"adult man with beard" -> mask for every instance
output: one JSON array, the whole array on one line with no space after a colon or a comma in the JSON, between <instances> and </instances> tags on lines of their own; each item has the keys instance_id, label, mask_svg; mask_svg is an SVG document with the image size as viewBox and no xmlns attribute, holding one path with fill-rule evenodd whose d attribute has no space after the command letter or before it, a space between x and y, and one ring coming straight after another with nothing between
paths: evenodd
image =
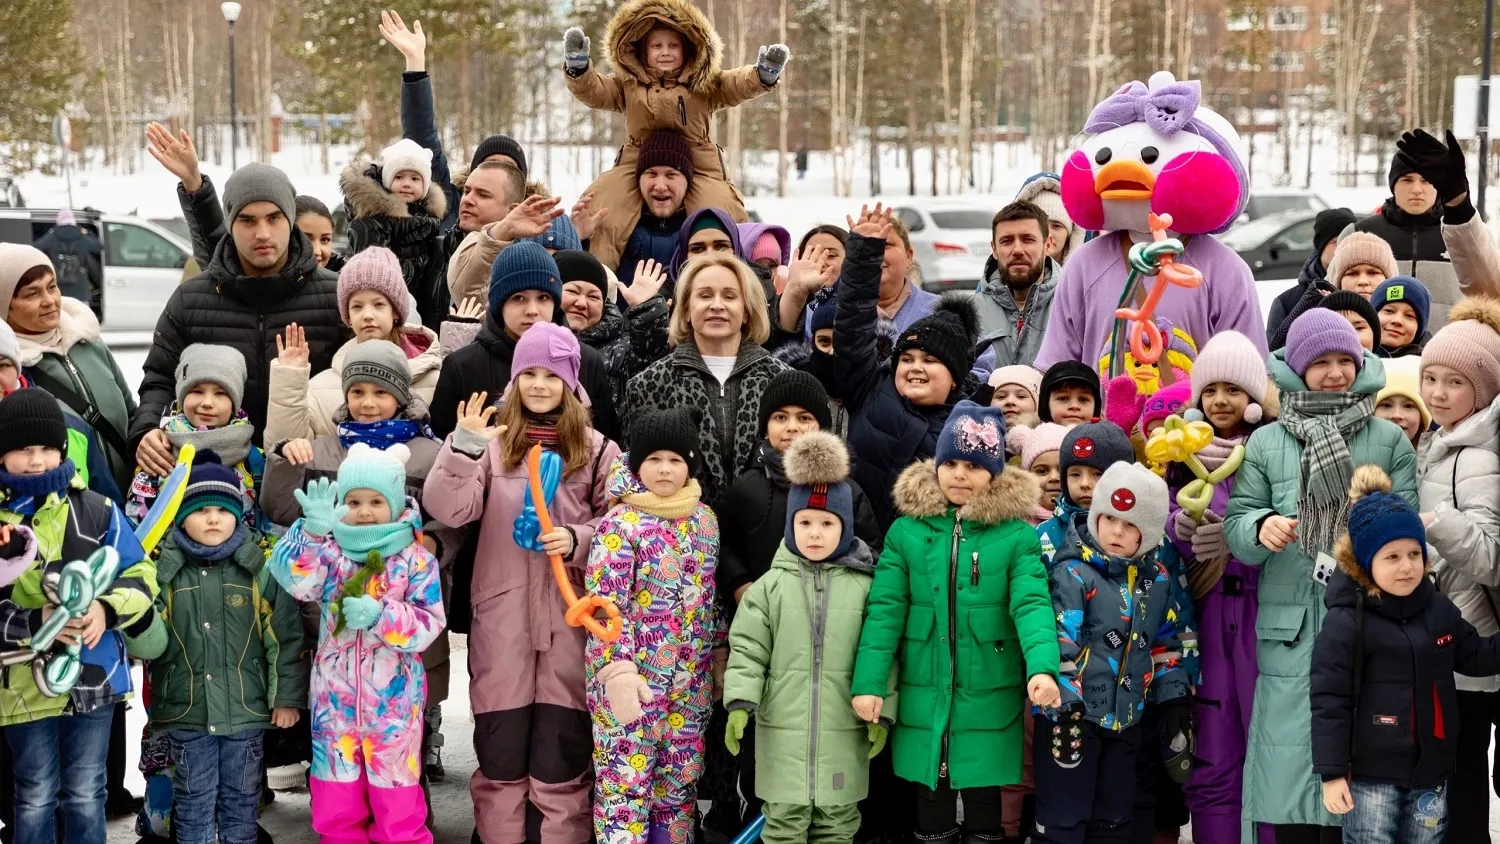
<instances>
[{"instance_id":1,"label":"adult man with beard","mask_svg":"<svg viewBox=\"0 0 1500 844\"><path fill-rule=\"evenodd\" d=\"M562 214L558 199L540 196L526 197L526 175L507 162L481 162L465 179L456 232L461 241L452 252L448 265L447 285L454 304L469 298L487 300L492 264L502 249L516 241L543 233L553 219Z\"/></svg>"},{"instance_id":2,"label":"adult man with beard","mask_svg":"<svg viewBox=\"0 0 1500 844\"><path fill-rule=\"evenodd\" d=\"M988 346L995 352L994 368L1018 364L1031 365L1037 356L1047 324L1058 275L1058 266L1048 255L1051 247L1048 216L1039 206L1027 201L1016 201L1002 208L992 220L992 255L985 265L983 288L974 297L981 321L980 347Z\"/></svg>"},{"instance_id":3,"label":"adult man with beard","mask_svg":"<svg viewBox=\"0 0 1500 844\"><path fill-rule=\"evenodd\" d=\"M658 130L651 133L641 145L636 166L639 191L644 200L640 219L622 251L616 275L622 284L631 285L638 262L650 259L663 266L669 265L678 245L680 230L686 218L684 202L694 175L691 150L684 136L669 130Z\"/></svg>"}]
</instances>

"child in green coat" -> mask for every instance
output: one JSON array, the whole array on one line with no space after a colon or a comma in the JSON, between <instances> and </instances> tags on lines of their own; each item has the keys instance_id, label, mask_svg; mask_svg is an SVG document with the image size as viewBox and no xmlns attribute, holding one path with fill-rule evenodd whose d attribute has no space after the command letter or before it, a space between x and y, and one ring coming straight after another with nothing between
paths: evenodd
<instances>
[{"instance_id":1,"label":"child in green coat","mask_svg":"<svg viewBox=\"0 0 1500 844\"><path fill-rule=\"evenodd\" d=\"M902 515L889 530L872 587L852 683L853 705L862 718L873 723L881 717L890 669L899 661L900 712L893 731L893 765L898 776L918 784L917 839L956 844L961 834L957 820L957 796L963 794L965 841L998 841L1002 835L1000 786L1021 782L1026 699L1044 706L1058 706L1058 645L1038 536L1026 521L1041 493L1035 476L1005 464L1003 412L964 401L957 403L938 440L934 459L907 467L896 484L893 499Z\"/></svg>"},{"instance_id":2,"label":"child in green coat","mask_svg":"<svg viewBox=\"0 0 1500 844\"><path fill-rule=\"evenodd\" d=\"M756 718L755 755L766 826L761 838L767 844L793 844L806 841L851 842L861 822L857 803L867 795L869 761L885 744L888 720L863 724L846 703L875 559L866 543L855 536L853 496L848 479L849 459L842 441L830 433L814 432L801 435L785 453L784 466L790 485L783 542L770 568L744 595L730 633L730 654L723 693L729 717L726 745L737 756L751 715Z\"/></svg>"}]
</instances>

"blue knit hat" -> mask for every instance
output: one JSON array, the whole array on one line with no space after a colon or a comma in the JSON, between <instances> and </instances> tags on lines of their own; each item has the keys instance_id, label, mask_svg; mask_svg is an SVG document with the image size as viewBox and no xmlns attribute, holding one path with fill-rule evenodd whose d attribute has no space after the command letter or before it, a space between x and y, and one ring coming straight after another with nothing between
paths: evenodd
<instances>
[{"instance_id":1,"label":"blue knit hat","mask_svg":"<svg viewBox=\"0 0 1500 844\"><path fill-rule=\"evenodd\" d=\"M1414 277L1402 275L1390 277L1375 288L1369 301L1377 312L1386 304L1404 302L1412 308L1417 318L1416 338L1420 338L1427 328L1431 306L1431 294L1423 283Z\"/></svg>"},{"instance_id":2,"label":"blue knit hat","mask_svg":"<svg viewBox=\"0 0 1500 844\"><path fill-rule=\"evenodd\" d=\"M528 241L521 241L503 249L493 263L489 291L489 306L491 314L500 315L503 304L513 295L526 290L536 290L549 294L558 308L561 303L561 290L560 273L554 260L539 243Z\"/></svg>"},{"instance_id":3,"label":"blue knit hat","mask_svg":"<svg viewBox=\"0 0 1500 844\"><path fill-rule=\"evenodd\" d=\"M398 518L406 506L406 465L411 453L405 445L395 444L384 450L378 450L364 443L356 443L348 452L339 469L337 478L340 501L354 489L369 489L384 497L390 508L393 519Z\"/></svg>"},{"instance_id":4,"label":"blue knit hat","mask_svg":"<svg viewBox=\"0 0 1500 844\"><path fill-rule=\"evenodd\" d=\"M829 296L814 309L809 320L809 331L814 333L819 330L833 328L836 314L836 296Z\"/></svg>"},{"instance_id":5,"label":"blue knit hat","mask_svg":"<svg viewBox=\"0 0 1500 844\"><path fill-rule=\"evenodd\" d=\"M1005 420L1001 409L981 406L967 399L956 404L938 438L934 460L938 466L950 460L963 460L984 468L992 474L999 474L1005 466Z\"/></svg>"},{"instance_id":6,"label":"blue knit hat","mask_svg":"<svg viewBox=\"0 0 1500 844\"><path fill-rule=\"evenodd\" d=\"M196 454L189 472L188 482L179 508L175 515L174 525L181 526L186 517L207 507L219 507L231 513L236 520L243 518L244 507L243 488L239 474L231 467L223 465L218 454L210 449Z\"/></svg>"},{"instance_id":7,"label":"blue knit hat","mask_svg":"<svg viewBox=\"0 0 1500 844\"><path fill-rule=\"evenodd\" d=\"M1348 527L1354 558L1361 569L1367 574L1371 573L1373 560L1383 547L1394 540L1413 539L1422 547L1424 565L1427 561L1426 533L1419 514L1400 496L1392 493L1390 478L1381 470L1373 465L1360 467L1356 472L1351 485L1351 493L1359 496L1349 510Z\"/></svg>"},{"instance_id":8,"label":"blue knit hat","mask_svg":"<svg viewBox=\"0 0 1500 844\"><path fill-rule=\"evenodd\" d=\"M841 520L841 533L838 545L823 559L834 560L847 556L855 542L852 488L848 482L849 464L847 449L837 436L827 432L817 431L800 435L787 450L783 460L786 477L789 482L784 539L789 550L802 557L803 553L797 546L794 528L796 514L803 509L827 510Z\"/></svg>"},{"instance_id":9,"label":"blue knit hat","mask_svg":"<svg viewBox=\"0 0 1500 844\"><path fill-rule=\"evenodd\" d=\"M580 237L569 216L565 214L554 219L545 233L525 240L537 243L546 249L555 250L581 250L582 246Z\"/></svg>"}]
</instances>

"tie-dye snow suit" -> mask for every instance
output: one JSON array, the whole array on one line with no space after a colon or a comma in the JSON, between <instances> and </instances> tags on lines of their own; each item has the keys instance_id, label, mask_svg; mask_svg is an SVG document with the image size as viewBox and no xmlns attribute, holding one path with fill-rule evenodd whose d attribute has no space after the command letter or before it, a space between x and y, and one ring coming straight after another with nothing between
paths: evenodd
<instances>
[{"instance_id":1,"label":"tie-dye snow suit","mask_svg":"<svg viewBox=\"0 0 1500 844\"><path fill-rule=\"evenodd\" d=\"M446 624L437 560L415 540L385 561L385 572L368 580L364 594L382 600L382 614L370 629L335 632L338 617L329 611L330 603L340 598L345 583L361 570L361 561L347 558L332 535L320 540L307 535L299 518L276 546L269 563L274 576L297 601L317 601L321 607L321 628L309 693L313 754L311 777L314 828L325 844L363 844L368 841L424 844L433 840L425 825L426 809L419 779L422 768L421 741L427 682L420 655L436 639ZM421 522L411 500L402 518L417 528Z\"/></svg>"},{"instance_id":2,"label":"tie-dye snow suit","mask_svg":"<svg viewBox=\"0 0 1500 844\"><path fill-rule=\"evenodd\" d=\"M609 511L594 533L586 577L588 590L612 600L622 612L623 634L609 645L590 635L587 646L587 699L593 723L595 769L594 828L599 844L684 844L692 839L697 781L702 776L706 729L711 709L711 649L725 638L715 605L714 577L719 547L719 527L713 512L700 501L682 518L666 518L623 502ZM615 661L633 662L649 685L654 701L642 705L644 715L633 724L620 725L611 716L598 673ZM612 467L609 485L610 500L646 490L620 459Z\"/></svg>"}]
</instances>

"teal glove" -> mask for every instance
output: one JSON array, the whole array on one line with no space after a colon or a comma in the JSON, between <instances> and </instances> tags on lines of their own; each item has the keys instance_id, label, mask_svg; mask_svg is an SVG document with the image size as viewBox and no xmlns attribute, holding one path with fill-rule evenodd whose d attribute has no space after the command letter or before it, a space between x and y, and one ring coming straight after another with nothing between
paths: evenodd
<instances>
[{"instance_id":1,"label":"teal glove","mask_svg":"<svg viewBox=\"0 0 1500 844\"><path fill-rule=\"evenodd\" d=\"M379 618L382 610L381 601L366 595L341 600L341 610L347 627L362 630L372 627Z\"/></svg>"},{"instance_id":2,"label":"teal glove","mask_svg":"<svg viewBox=\"0 0 1500 844\"><path fill-rule=\"evenodd\" d=\"M875 758L883 749L886 743L888 735L888 729L880 723L867 723L867 734L872 746L868 754L869 759Z\"/></svg>"},{"instance_id":3,"label":"teal glove","mask_svg":"<svg viewBox=\"0 0 1500 844\"><path fill-rule=\"evenodd\" d=\"M341 516L340 509L347 514L347 507L339 508L339 492L337 483L326 478L320 478L310 483L305 490L294 490L294 496L303 511L303 529L310 535L318 537L327 537Z\"/></svg>"},{"instance_id":4,"label":"teal glove","mask_svg":"<svg viewBox=\"0 0 1500 844\"><path fill-rule=\"evenodd\" d=\"M748 723L750 714L748 710L742 709L735 709L728 712L728 725L725 737L725 745L731 754L737 756L741 748L741 741Z\"/></svg>"}]
</instances>

